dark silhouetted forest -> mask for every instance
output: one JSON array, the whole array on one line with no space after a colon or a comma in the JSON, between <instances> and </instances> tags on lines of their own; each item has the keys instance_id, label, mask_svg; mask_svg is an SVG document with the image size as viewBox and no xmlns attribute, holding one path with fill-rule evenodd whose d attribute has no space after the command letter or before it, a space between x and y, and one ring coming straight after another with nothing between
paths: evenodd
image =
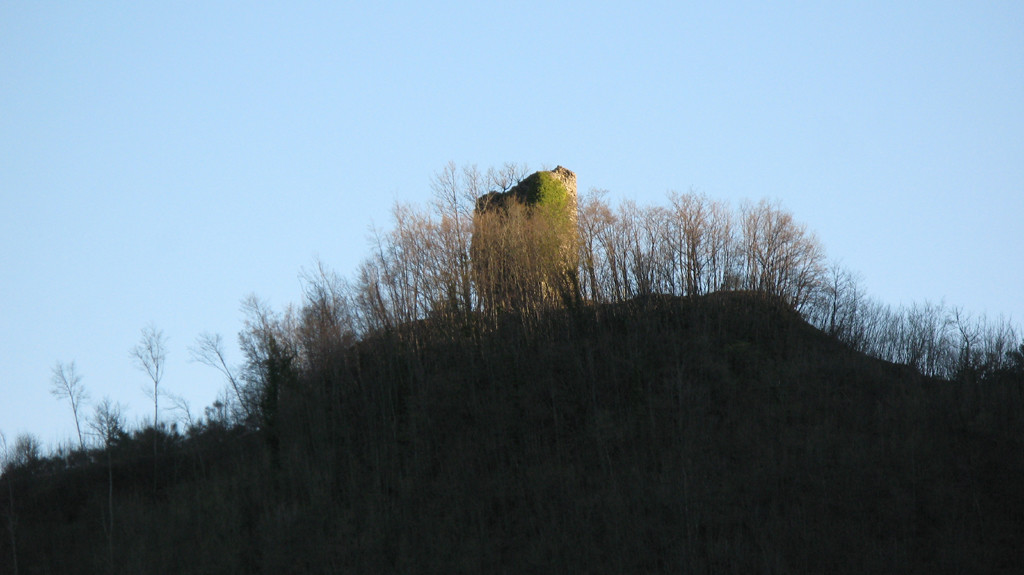
<instances>
[{"instance_id":1,"label":"dark silhouetted forest","mask_svg":"<svg viewBox=\"0 0 1024 575\"><path fill-rule=\"evenodd\" d=\"M106 399L88 414L75 403L77 444L46 454L31 435L5 442L0 498L0 571L14 573L649 573L955 573L1019 573L1024 563L1024 345L1010 322L981 319L940 303L892 309L867 297L856 274L828 262L818 240L776 203L747 203L737 211L699 194L671 194L669 207L611 206L596 192L578 198L577 235L567 253L563 218L552 224L527 206L512 206L496 215L474 213L475 199L489 191L509 189L527 175L515 165L483 174L450 166L437 175L430 207L396 206L394 229L376 236L370 256L349 281L319 265L304 273L305 301L278 312L249 297L239 344L246 361L237 367L227 362L222 337L208 333L197 340L193 355L225 375L224 393L200 416L127 430L116 402ZM74 364L57 364L58 398L79 397ZM490 253L486 279L479 270L480 253Z\"/></svg>"}]
</instances>

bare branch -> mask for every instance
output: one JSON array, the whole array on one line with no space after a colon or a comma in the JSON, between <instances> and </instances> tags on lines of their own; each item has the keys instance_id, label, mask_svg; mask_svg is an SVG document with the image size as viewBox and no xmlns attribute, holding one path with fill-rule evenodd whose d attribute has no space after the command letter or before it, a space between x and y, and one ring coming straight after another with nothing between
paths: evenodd
<instances>
[{"instance_id":1,"label":"bare branch","mask_svg":"<svg viewBox=\"0 0 1024 575\"><path fill-rule=\"evenodd\" d=\"M168 392L164 394L172 401L172 409L181 413L187 429L193 428L195 422L191 410L190 402L182 396Z\"/></svg>"},{"instance_id":2,"label":"bare branch","mask_svg":"<svg viewBox=\"0 0 1024 575\"><path fill-rule=\"evenodd\" d=\"M216 369L227 379L241 406L246 407L247 403L243 400L242 387L235 371L227 364L224 353L223 340L220 334L205 332L197 337L195 345L189 347L190 360Z\"/></svg>"}]
</instances>

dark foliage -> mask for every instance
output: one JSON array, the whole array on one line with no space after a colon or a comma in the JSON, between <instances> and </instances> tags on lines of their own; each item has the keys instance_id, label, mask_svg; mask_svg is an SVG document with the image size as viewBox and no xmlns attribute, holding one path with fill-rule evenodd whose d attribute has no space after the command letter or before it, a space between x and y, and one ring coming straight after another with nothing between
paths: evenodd
<instances>
[{"instance_id":1,"label":"dark foliage","mask_svg":"<svg viewBox=\"0 0 1024 575\"><path fill-rule=\"evenodd\" d=\"M111 450L113 513L107 513L108 461L104 452L64 467L49 459L5 474L0 515L15 517L20 573L122 573L545 572L629 573L1020 572L1024 569L1024 489L1024 361L1018 357L967 385L923 376L913 369L868 357L813 328L787 306L750 293L730 292L690 298L650 296L619 303L552 310L528 320L511 313L484 330L482 322L420 320L360 340L321 339L315 361L274 353L264 366L273 384L260 399L267 419L259 431L208 424L184 436L151 429L122 439ZM2 538L0 564L5 573L12 554L11 539ZM151 464L153 436L159 434L158 467ZM115 518L108 540L106 517ZM153 468L162 472L153 490Z\"/></svg>"}]
</instances>

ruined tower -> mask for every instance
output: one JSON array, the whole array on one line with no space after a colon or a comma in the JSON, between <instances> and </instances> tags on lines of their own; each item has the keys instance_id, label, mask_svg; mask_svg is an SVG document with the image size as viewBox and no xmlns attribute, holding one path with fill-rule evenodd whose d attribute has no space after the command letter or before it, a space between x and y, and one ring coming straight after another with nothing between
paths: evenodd
<instances>
[{"instance_id":1,"label":"ruined tower","mask_svg":"<svg viewBox=\"0 0 1024 575\"><path fill-rule=\"evenodd\" d=\"M478 292L486 309L499 311L526 310L567 303L574 300L578 294L577 267L578 260L577 201L576 174L559 165L554 170L535 172L505 192L491 192L478 198L474 215L474 229L472 243L473 272Z\"/></svg>"}]
</instances>

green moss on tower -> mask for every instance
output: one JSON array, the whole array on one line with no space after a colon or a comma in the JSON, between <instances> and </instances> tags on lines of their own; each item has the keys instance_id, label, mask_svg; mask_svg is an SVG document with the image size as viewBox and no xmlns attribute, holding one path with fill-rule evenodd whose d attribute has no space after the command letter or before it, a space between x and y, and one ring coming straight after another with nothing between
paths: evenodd
<instances>
[{"instance_id":1,"label":"green moss on tower","mask_svg":"<svg viewBox=\"0 0 1024 575\"><path fill-rule=\"evenodd\" d=\"M575 174L559 166L555 171L543 171L533 173L505 192L492 192L481 197L477 203L477 211L488 211L500 208L507 208L510 201L515 201L530 209L539 211L554 222L568 226L573 226L575 221L576 200L575 193ZM565 181L571 181L574 186L571 190L566 186Z\"/></svg>"},{"instance_id":2,"label":"green moss on tower","mask_svg":"<svg viewBox=\"0 0 1024 575\"><path fill-rule=\"evenodd\" d=\"M571 223L571 215L570 210L575 207L570 200L569 190L550 172L539 172L534 174L537 178L535 205L556 223L567 225Z\"/></svg>"}]
</instances>

